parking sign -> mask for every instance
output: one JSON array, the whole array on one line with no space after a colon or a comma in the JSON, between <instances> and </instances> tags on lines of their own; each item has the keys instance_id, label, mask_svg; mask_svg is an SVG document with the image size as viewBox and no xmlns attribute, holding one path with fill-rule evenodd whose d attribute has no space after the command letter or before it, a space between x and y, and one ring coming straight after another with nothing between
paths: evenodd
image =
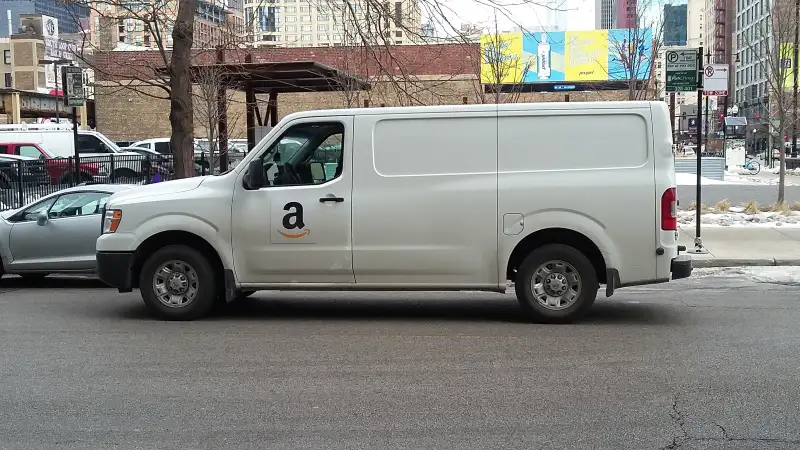
<instances>
[{"instance_id":1,"label":"parking sign","mask_svg":"<svg viewBox=\"0 0 800 450\"><path fill-rule=\"evenodd\" d=\"M665 92L690 92L698 89L698 49L680 49L666 51L665 57L666 61L666 81Z\"/></svg>"}]
</instances>

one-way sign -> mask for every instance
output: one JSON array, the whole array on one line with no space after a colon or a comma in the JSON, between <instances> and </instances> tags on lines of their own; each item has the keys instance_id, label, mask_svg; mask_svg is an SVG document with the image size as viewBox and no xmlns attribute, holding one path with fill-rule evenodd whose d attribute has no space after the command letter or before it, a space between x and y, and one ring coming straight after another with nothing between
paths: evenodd
<instances>
[{"instance_id":1,"label":"one-way sign","mask_svg":"<svg viewBox=\"0 0 800 450\"><path fill-rule=\"evenodd\" d=\"M689 92L697 90L698 86L698 49L667 50L665 55L666 63L666 81L665 92Z\"/></svg>"}]
</instances>

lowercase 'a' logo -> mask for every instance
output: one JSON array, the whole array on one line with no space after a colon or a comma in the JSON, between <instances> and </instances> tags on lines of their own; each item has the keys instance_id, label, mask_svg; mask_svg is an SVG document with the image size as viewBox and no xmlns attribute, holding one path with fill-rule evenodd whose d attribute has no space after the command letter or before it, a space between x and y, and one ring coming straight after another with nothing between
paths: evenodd
<instances>
[{"instance_id":1,"label":"lowercase 'a' logo","mask_svg":"<svg viewBox=\"0 0 800 450\"><path fill-rule=\"evenodd\" d=\"M285 232L278 229L278 233L287 238L294 239L298 239L303 238L311 234L311 230L306 228L304 220L303 207L299 202L290 202L285 205L283 209L286 213L282 220L282 225L285 230L296 230L294 231Z\"/></svg>"}]
</instances>

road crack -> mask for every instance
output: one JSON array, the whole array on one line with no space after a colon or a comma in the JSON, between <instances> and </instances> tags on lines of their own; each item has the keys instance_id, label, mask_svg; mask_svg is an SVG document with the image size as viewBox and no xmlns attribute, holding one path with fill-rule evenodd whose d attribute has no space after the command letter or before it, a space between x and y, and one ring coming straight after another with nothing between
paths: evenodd
<instances>
[{"instance_id":1,"label":"road crack","mask_svg":"<svg viewBox=\"0 0 800 450\"><path fill-rule=\"evenodd\" d=\"M702 437L690 435L686 428L687 415L679 408L679 398L676 396L670 408L669 415L673 422L678 428L678 433L672 437L672 441L667 445L661 448L661 450L675 450L681 448L684 444L692 442L733 442L756 443L774 443L793 444L800 445L800 440L795 439L773 438L741 437L735 437L731 435L725 427L716 422L710 422L721 432L721 437Z\"/></svg>"}]
</instances>

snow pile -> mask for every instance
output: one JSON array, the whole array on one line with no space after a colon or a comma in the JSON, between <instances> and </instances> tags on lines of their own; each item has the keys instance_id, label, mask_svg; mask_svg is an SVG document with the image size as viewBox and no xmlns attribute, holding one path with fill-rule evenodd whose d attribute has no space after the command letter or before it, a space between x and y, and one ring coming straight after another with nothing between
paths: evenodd
<instances>
[{"instance_id":1,"label":"snow pile","mask_svg":"<svg viewBox=\"0 0 800 450\"><path fill-rule=\"evenodd\" d=\"M785 171L787 175L800 176L800 168L796 168L794 169L786 169L786 171ZM780 170L778 166L770 169L762 169L774 174L780 174Z\"/></svg>"},{"instance_id":2,"label":"snow pile","mask_svg":"<svg viewBox=\"0 0 800 450\"><path fill-rule=\"evenodd\" d=\"M763 267L740 267L718 268L698 268L693 270L692 277L709 277L740 278L745 277L759 283L777 284L793 286L800 286L800 267L794 266L765 266Z\"/></svg>"},{"instance_id":3,"label":"snow pile","mask_svg":"<svg viewBox=\"0 0 800 450\"><path fill-rule=\"evenodd\" d=\"M775 185L779 184L779 177L767 172L763 172L757 175L750 175L748 171L742 169L738 167L725 172L725 181L734 184L752 184ZM785 180L785 186L793 186L797 185L797 178L787 176ZM800 175L799 171L796 175Z\"/></svg>"},{"instance_id":4,"label":"snow pile","mask_svg":"<svg viewBox=\"0 0 800 450\"><path fill-rule=\"evenodd\" d=\"M795 267L790 266L786 267L759 267L743 268L744 274L749 276L755 281L761 283L777 284L793 286L800 286L800 267Z\"/></svg>"},{"instance_id":5,"label":"snow pile","mask_svg":"<svg viewBox=\"0 0 800 450\"><path fill-rule=\"evenodd\" d=\"M696 185L697 178L696 174L684 173L676 173L676 184L685 186ZM708 185L731 184L736 184L731 182L715 180L703 177L701 179L701 185Z\"/></svg>"},{"instance_id":6,"label":"snow pile","mask_svg":"<svg viewBox=\"0 0 800 450\"><path fill-rule=\"evenodd\" d=\"M757 226L768 227L783 226L796 227L800 226L800 212L793 211L789 214L785 214L780 212L761 212L754 214L745 213L742 208L731 208L730 212L721 213L715 212L701 213L701 222L703 225L722 226ZM694 224L696 212L678 210L678 223L686 225Z\"/></svg>"}]
</instances>

